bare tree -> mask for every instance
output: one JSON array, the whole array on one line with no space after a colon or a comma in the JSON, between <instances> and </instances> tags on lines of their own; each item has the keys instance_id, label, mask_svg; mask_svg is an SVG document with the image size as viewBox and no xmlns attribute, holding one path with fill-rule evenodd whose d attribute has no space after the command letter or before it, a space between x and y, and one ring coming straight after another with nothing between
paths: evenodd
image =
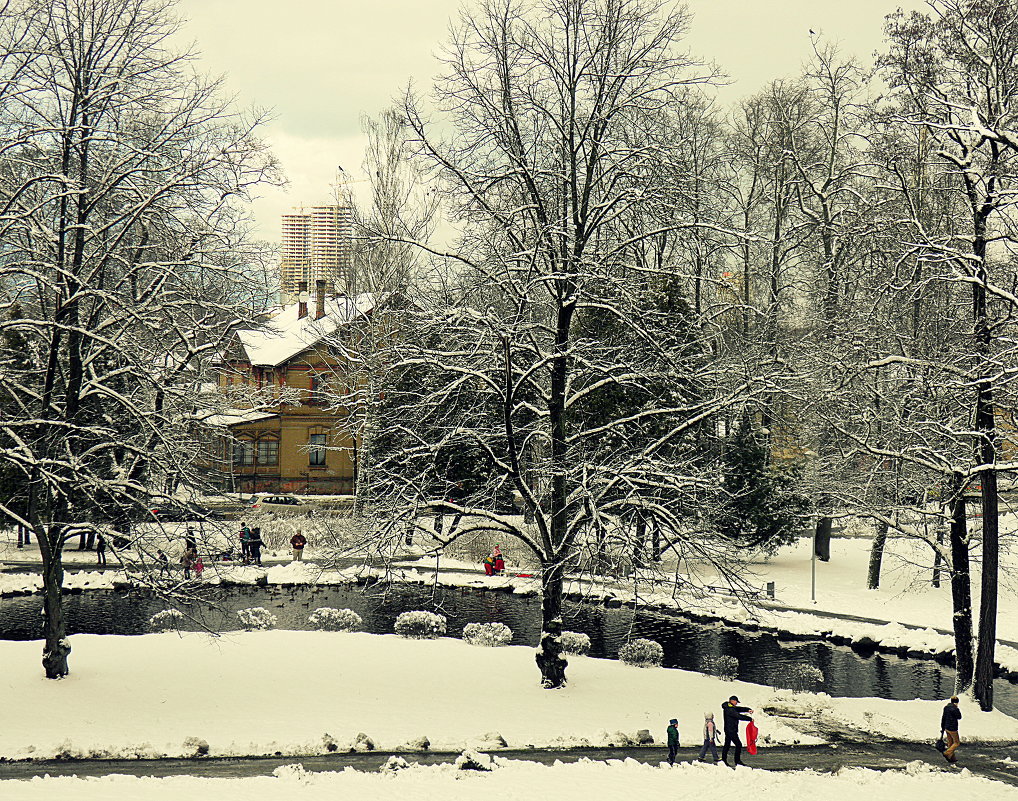
<instances>
[{"instance_id":1,"label":"bare tree","mask_svg":"<svg viewBox=\"0 0 1018 801\"><path fill-rule=\"evenodd\" d=\"M243 273L245 226L234 201L273 172L272 162L253 135L255 121L230 111L219 97L218 87L193 73L188 55L174 52L168 43L175 30L171 3L154 0L60 0L31 20L29 32L36 49L15 80L18 90L0 112L4 130L19 134L3 154L0 196L5 257L0 269L3 305L19 304L25 315L4 320L4 332L17 332L34 358L24 370L9 365L3 383L6 396L0 430L11 445L0 458L25 476L28 484L28 510L0 509L36 533L43 559L46 677L59 678L69 672L61 594L63 545L76 530L134 518L146 506L153 478L182 475L202 439L192 425L207 369L236 325L250 314L235 282Z\"/></svg>"},{"instance_id":2,"label":"bare tree","mask_svg":"<svg viewBox=\"0 0 1018 801\"><path fill-rule=\"evenodd\" d=\"M685 260L682 247L647 259L645 246L656 237L718 224L674 201L691 173L664 175L659 165L689 163L666 137L640 136L648 120L673 113L710 74L676 48L689 23L684 11L644 0L557 0L543 4L492 0L462 17L444 59L447 72L436 88L436 106L449 122L445 139L423 117L416 99L408 96L404 112L419 154L438 178L462 235L452 253L424 243L421 247L458 265L454 282L414 296L394 343L384 391L391 410L378 437L373 498L389 531L402 533L409 524L448 545L465 531L489 530L517 540L540 564L543 599L542 643L537 657L545 687L562 687L565 665L558 639L565 576L577 566L585 544L606 552L612 538L629 541L651 528L682 557L696 554L737 574L733 549L706 536L702 505L712 490L715 452L704 445L719 413L734 413L762 383L716 355L710 318L726 294L705 267ZM700 280L702 318L686 299L689 275ZM454 514L458 524L441 532L423 520Z\"/></svg>"}]
</instances>

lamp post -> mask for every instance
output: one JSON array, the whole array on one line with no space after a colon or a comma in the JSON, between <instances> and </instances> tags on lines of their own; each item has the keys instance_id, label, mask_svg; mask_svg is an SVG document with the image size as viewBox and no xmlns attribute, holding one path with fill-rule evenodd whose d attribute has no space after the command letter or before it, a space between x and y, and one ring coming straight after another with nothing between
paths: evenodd
<instances>
[{"instance_id":1,"label":"lamp post","mask_svg":"<svg viewBox=\"0 0 1018 801\"><path fill-rule=\"evenodd\" d=\"M811 599L812 603L816 604L816 543L817 535L816 526L814 525L812 538L811 559Z\"/></svg>"}]
</instances>

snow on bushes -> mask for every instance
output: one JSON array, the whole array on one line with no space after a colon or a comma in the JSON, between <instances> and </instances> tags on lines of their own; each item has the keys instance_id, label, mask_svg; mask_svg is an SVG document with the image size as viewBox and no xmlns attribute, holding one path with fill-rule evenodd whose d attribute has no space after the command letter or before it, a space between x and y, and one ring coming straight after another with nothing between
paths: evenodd
<instances>
[{"instance_id":1,"label":"snow on bushes","mask_svg":"<svg viewBox=\"0 0 1018 801\"><path fill-rule=\"evenodd\" d=\"M148 621L148 625L149 629L155 632L163 632L179 630L184 619L184 615L178 609L165 609L151 616Z\"/></svg>"},{"instance_id":2,"label":"snow on bushes","mask_svg":"<svg viewBox=\"0 0 1018 801\"><path fill-rule=\"evenodd\" d=\"M462 636L465 641L472 645L491 647L498 647L508 645L512 639L512 631L506 624L495 622L487 622L483 623L471 623L466 625L463 630Z\"/></svg>"},{"instance_id":3,"label":"snow on bushes","mask_svg":"<svg viewBox=\"0 0 1018 801\"><path fill-rule=\"evenodd\" d=\"M772 681L774 688L785 687L796 692L813 692L825 681L824 673L816 666L801 664L791 664L776 672Z\"/></svg>"},{"instance_id":4,"label":"snow on bushes","mask_svg":"<svg viewBox=\"0 0 1018 801\"><path fill-rule=\"evenodd\" d=\"M663 661L664 654L662 646L654 640L639 638L626 644L619 649L618 656L621 661L626 664L639 667L649 667L660 666Z\"/></svg>"},{"instance_id":5,"label":"snow on bushes","mask_svg":"<svg viewBox=\"0 0 1018 801\"><path fill-rule=\"evenodd\" d=\"M314 629L322 631L336 631L349 632L361 630L363 623L362 619L355 611L348 609L339 609L327 607L321 607L313 611L308 619L309 625Z\"/></svg>"},{"instance_id":6,"label":"snow on bushes","mask_svg":"<svg viewBox=\"0 0 1018 801\"><path fill-rule=\"evenodd\" d=\"M737 658L727 655L709 655L702 658L700 662L700 668L701 672L729 681L733 680L737 677L739 666Z\"/></svg>"},{"instance_id":7,"label":"snow on bushes","mask_svg":"<svg viewBox=\"0 0 1018 801\"><path fill-rule=\"evenodd\" d=\"M266 630L275 626L278 618L263 607L254 607L238 610L237 615L244 629L249 631L254 630Z\"/></svg>"},{"instance_id":8,"label":"snow on bushes","mask_svg":"<svg viewBox=\"0 0 1018 801\"><path fill-rule=\"evenodd\" d=\"M440 614L419 610L402 613L397 617L394 626L394 632L398 635L412 639L434 639L446 634L446 617Z\"/></svg>"},{"instance_id":9,"label":"snow on bushes","mask_svg":"<svg viewBox=\"0 0 1018 801\"><path fill-rule=\"evenodd\" d=\"M589 636L585 634L576 632L566 631L560 635L560 642L563 653L579 655L587 655L591 647L591 641Z\"/></svg>"}]
</instances>

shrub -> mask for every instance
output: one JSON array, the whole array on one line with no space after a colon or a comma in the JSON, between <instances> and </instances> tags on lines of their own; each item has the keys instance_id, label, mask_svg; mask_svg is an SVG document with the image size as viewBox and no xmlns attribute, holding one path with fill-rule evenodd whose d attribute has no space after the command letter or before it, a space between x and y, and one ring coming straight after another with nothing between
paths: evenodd
<instances>
[{"instance_id":1,"label":"shrub","mask_svg":"<svg viewBox=\"0 0 1018 801\"><path fill-rule=\"evenodd\" d=\"M797 692L806 692L815 690L825 679L823 672L815 666L804 664L793 664L787 666L776 673L773 680L775 686L783 686Z\"/></svg>"},{"instance_id":2,"label":"shrub","mask_svg":"<svg viewBox=\"0 0 1018 801\"><path fill-rule=\"evenodd\" d=\"M512 638L512 631L507 625L496 622L488 622L486 623L471 623L466 625L463 630L463 639L470 644L479 646L496 647L508 645Z\"/></svg>"},{"instance_id":3,"label":"shrub","mask_svg":"<svg viewBox=\"0 0 1018 801\"><path fill-rule=\"evenodd\" d=\"M560 642L564 653L580 655L586 655L590 652L591 644L589 636L585 634L576 632L566 631L560 635Z\"/></svg>"},{"instance_id":4,"label":"shrub","mask_svg":"<svg viewBox=\"0 0 1018 801\"><path fill-rule=\"evenodd\" d=\"M446 616L426 611L416 610L402 613L397 618L394 625L394 633L404 637L414 639L429 639L441 637L446 633Z\"/></svg>"},{"instance_id":5,"label":"shrub","mask_svg":"<svg viewBox=\"0 0 1018 801\"><path fill-rule=\"evenodd\" d=\"M237 615L245 630L264 630L274 627L277 621L277 617L262 607L255 607L238 610Z\"/></svg>"},{"instance_id":6,"label":"shrub","mask_svg":"<svg viewBox=\"0 0 1018 801\"><path fill-rule=\"evenodd\" d=\"M729 681L733 680L737 677L739 665L737 658L727 655L707 655L701 661L700 666L702 672Z\"/></svg>"},{"instance_id":7,"label":"shrub","mask_svg":"<svg viewBox=\"0 0 1018 801\"><path fill-rule=\"evenodd\" d=\"M664 654L662 646L653 640L639 638L624 645L619 651L618 657L623 663L639 667L647 667L660 666L663 661Z\"/></svg>"},{"instance_id":8,"label":"shrub","mask_svg":"<svg viewBox=\"0 0 1018 801\"><path fill-rule=\"evenodd\" d=\"M342 631L347 632L361 630L363 623L362 618L351 609L338 609L327 607L322 607L313 611L308 619L309 625L314 629L324 631Z\"/></svg>"},{"instance_id":9,"label":"shrub","mask_svg":"<svg viewBox=\"0 0 1018 801\"><path fill-rule=\"evenodd\" d=\"M165 609L153 615L149 618L148 625L151 630L158 632L174 631L179 630L184 619L184 615L178 609Z\"/></svg>"}]
</instances>

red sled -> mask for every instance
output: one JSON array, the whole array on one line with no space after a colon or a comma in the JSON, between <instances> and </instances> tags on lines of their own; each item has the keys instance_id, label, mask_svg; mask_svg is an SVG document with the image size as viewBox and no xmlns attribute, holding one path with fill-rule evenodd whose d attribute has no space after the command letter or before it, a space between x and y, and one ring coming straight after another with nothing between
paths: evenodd
<instances>
[{"instance_id":1,"label":"red sled","mask_svg":"<svg viewBox=\"0 0 1018 801\"><path fill-rule=\"evenodd\" d=\"M751 755L757 755L757 746L758 728L751 719L747 724L746 729L746 733L747 745L746 743L747 752Z\"/></svg>"}]
</instances>

